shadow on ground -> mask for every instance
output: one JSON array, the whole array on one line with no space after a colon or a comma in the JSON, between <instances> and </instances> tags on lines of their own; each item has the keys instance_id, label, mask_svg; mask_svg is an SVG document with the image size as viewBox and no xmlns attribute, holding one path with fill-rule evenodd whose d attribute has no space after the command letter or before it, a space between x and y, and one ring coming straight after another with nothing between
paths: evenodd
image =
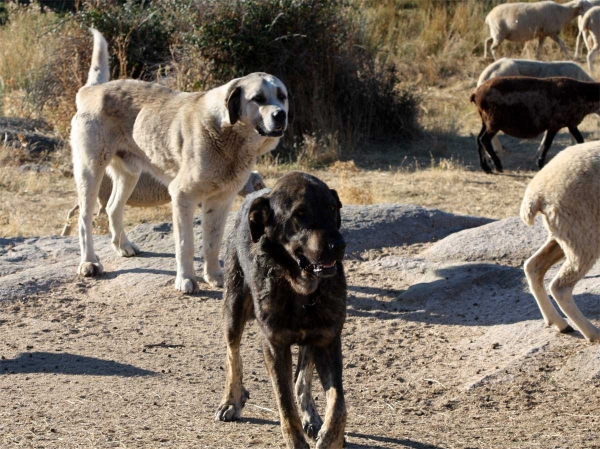
<instances>
[{"instance_id":1,"label":"shadow on ground","mask_svg":"<svg viewBox=\"0 0 600 449\"><path fill-rule=\"evenodd\" d=\"M542 319L541 314L534 298L529 292L522 269L487 263L459 263L430 270L420 280L398 295L395 300L387 302L372 298L350 296L348 302L348 312L349 316L374 317L381 319L395 319L440 324L471 326L490 326ZM600 319L600 295L591 293L574 294L575 302L587 318L592 319ZM394 290L371 287L364 288L350 286L348 290L365 292L382 297L393 295ZM597 276L591 276L585 279L595 279Z\"/></svg>"},{"instance_id":2,"label":"shadow on ground","mask_svg":"<svg viewBox=\"0 0 600 449\"><path fill-rule=\"evenodd\" d=\"M0 360L0 375L5 374L28 373L51 373L75 375L116 376L124 377L143 376L149 376L156 375L157 373L127 364L123 364L113 361L67 353L30 352L28 353L22 353L13 359Z\"/></svg>"}]
</instances>

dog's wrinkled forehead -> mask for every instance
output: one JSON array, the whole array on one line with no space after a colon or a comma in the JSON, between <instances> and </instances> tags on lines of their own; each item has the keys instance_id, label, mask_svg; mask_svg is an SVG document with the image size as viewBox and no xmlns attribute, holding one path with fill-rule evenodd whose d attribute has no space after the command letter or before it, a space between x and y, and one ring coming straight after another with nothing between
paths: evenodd
<instances>
[{"instance_id":1,"label":"dog's wrinkled forehead","mask_svg":"<svg viewBox=\"0 0 600 449\"><path fill-rule=\"evenodd\" d=\"M283 83L275 76L264 73L254 73L247 76L241 80L240 85L244 91L244 95L247 99L251 99L261 94L270 99L276 99L281 97L283 94L286 98L288 94L287 89Z\"/></svg>"}]
</instances>

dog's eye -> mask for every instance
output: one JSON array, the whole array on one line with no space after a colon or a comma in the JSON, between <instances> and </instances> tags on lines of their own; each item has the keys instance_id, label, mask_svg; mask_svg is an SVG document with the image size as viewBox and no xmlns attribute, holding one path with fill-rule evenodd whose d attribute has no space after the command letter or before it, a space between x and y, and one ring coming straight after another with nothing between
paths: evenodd
<instances>
[{"instance_id":1,"label":"dog's eye","mask_svg":"<svg viewBox=\"0 0 600 449\"><path fill-rule=\"evenodd\" d=\"M282 94L284 93L279 93L278 95L278 99L282 102L283 102L288 99L287 98L286 95Z\"/></svg>"},{"instance_id":2,"label":"dog's eye","mask_svg":"<svg viewBox=\"0 0 600 449\"><path fill-rule=\"evenodd\" d=\"M266 102L266 99L264 95L262 94L258 94L252 98L252 101L257 103L258 104L262 104Z\"/></svg>"},{"instance_id":3,"label":"dog's eye","mask_svg":"<svg viewBox=\"0 0 600 449\"><path fill-rule=\"evenodd\" d=\"M293 215L297 218L304 218L306 215L306 211L304 209L300 209L296 211L295 211Z\"/></svg>"},{"instance_id":4,"label":"dog's eye","mask_svg":"<svg viewBox=\"0 0 600 449\"><path fill-rule=\"evenodd\" d=\"M330 208L332 212L335 212L336 211L336 207L335 206L331 206L331 208Z\"/></svg>"}]
</instances>

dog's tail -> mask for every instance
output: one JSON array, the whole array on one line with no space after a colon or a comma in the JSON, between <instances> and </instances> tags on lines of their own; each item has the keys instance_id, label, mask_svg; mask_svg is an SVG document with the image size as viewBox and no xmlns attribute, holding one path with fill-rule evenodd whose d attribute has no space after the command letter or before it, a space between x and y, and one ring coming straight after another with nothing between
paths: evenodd
<instances>
[{"instance_id":1,"label":"dog's tail","mask_svg":"<svg viewBox=\"0 0 600 449\"><path fill-rule=\"evenodd\" d=\"M91 64L86 85L89 86L108 82L110 77L109 59L107 42L101 33L97 30L91 27L90 30L93 35L94 40Z\"/></svg>"}]
</instances>

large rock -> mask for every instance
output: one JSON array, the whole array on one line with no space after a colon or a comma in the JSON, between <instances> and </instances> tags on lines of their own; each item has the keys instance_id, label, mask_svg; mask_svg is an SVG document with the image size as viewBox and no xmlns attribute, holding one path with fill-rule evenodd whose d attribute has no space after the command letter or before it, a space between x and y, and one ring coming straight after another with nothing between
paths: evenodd
<instances>
[{"instance_id":1,"label":"large rock","mask_svg":"<svg viewBox=\"0 0 600 449\"><path fill-rule=\"evenodd\" d=\"M467 229L456 233L435 244L423 253L427 259L435 261L490 261L517 266L522 266L523 262L533 254L546 240L548 234L543 225L541 216L537 218L534 226L530 227L526 225L518 217L512 217L472 229Z\"/></svg>"},{"instance_id":2,"label":"large rock","mask_svg":"<svg viewBox=\"0 0 600 449\"><path fill-rule=\"evenodd\" d=\"M391 247L436 241L460 230L477 227L494 221L488 218L456 215L438 210L411 205L381 204L382 205L358 206L346 206L342 207L343 231L350 252L385 247Z\"/></svg>"}]
</instances>

